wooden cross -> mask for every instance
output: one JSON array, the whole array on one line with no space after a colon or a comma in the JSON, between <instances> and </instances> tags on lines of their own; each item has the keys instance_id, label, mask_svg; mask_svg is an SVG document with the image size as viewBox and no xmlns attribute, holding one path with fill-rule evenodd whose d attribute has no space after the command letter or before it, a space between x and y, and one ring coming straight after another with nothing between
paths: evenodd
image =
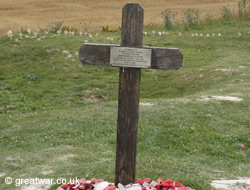
<instances>
[{"instance_id":1,"label":"wooden cross","mask_svg":"<svg viewBox=\"0 0 250 190\"><path fill-rule=\"evenodd\" d=\"M141 68L145 68L167 70L176 70L182 66L183 56L179 49L172 48L142 47L144 13L143 7L137 3L127 3L122 10L122 21L121 40L120 45L89 44L85 44L80 48L79 53L80 61L84 64L103 66L120 66L118 110L117 135L115 184L121 183L125 185L135 181L137 139L137 135L139 112L140 84Z\"/></svg>"}]
</instances>

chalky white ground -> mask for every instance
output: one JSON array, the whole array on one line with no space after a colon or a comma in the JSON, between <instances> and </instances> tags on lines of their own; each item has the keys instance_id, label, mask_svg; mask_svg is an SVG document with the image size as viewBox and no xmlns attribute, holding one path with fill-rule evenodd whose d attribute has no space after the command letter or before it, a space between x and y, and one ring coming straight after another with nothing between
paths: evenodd
<instances>
[{"instance_id":1,"label":"chalky white ground","mask_svg":"<svg viewBox=\"0 0 250 190\"><path fill-rule=\"evenodd\" d=\"M214 99L215 100L220 100L224 101L222 100L226 101L239 102L243 100L242 98L230 96L216 96L206 97L204 96L200 99L198 100L203 101L209 101Z\"/></svg>"},{"instance_id":2,"label":"chalky white ground","mask_svg":"<svg viewBox=\"0 0 250 190\"><path fill-rule=\"evenodd\" d=\"M239 102L243 101L243 99L239 97L233 96L216 96L208 95L210 96L206 95L208 96L201 96L198 98L196 98L196 100L202 102L206 102L215 100L220 101L224 101ZM182 103L188 103L193 101L193 99L183 98L178 98L174 99L170 99L171 102Z\"/></svg>"},{"instance_id":3,"label":"chalky white ground","mask_svg":"<svg viewBox=\"0 0 250 190\"><path fill-rule=\"evenodd\" d=\"M0 173L0 177L2 177L6 175L5 173Z\"/></svg>"},{"instance_id":4,"label":"chalky white ground","mask_svg":"<svg viewBox=\"0 0 250 190\"><path fill-rule=\"evenodd\" d=\"M211 182L211 186L218 190L250 190L250 178L239 178L236 180L224 180L226 179L220 180L215 180Z\"/></svg>"},{"instance_id":5,"label":"chalky white ground","mask_svg":"<svg viewBox=\"0 0 250 190\"><path fill-rule=\"evenodd\" d=\"M143 106L150 106L155 105L149 102L140 102L140 105Z\"/></svg>"}]
</instances>

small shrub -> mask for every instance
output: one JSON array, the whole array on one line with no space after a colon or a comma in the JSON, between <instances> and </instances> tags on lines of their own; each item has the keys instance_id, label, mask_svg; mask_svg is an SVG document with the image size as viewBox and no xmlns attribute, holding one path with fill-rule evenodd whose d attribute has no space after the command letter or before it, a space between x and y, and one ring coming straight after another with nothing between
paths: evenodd
<instances>
[{"instance_id":1,"label":"small shrub","mask_svg":"<svg viewBox=\"0 0 250 190\"><path fill-rule=\"evenodd\" d=\"M240 0L238 4L239 12L239 16L241 19L243 15L243 11L241 2Z\"/></svg>"},{"instance_id":2,"label":"small shrub","mask_svg":"<svg viewBox=\"0 0 250 190\"><path fill-rule=\"evenodd\" d=\"M69 32L77 32L77 28L72 27L68 26L63 26L61 29L62 32L66 31Z\"/></svg>"},{"instance_id":3,"label":"small shrub","mask_svg":"<svg viewBox=\"0 0 250 190\"><path fill-rule=\"evenodd\" d=\"M39 28L40 32L44 33L49 31L49 29L47 28L40 28L40 30Z\"/></svg>"},{"instance_id":4,"label":"small shrub","mask_svg":"<svg viewBox=\"0 0 250 190\"><path fill-rule=\"evenodd\" d=\"M239 18L242 19L242 18L249 19L250 15L250 13L249 0L240 0L238 4L239 10Z\"/></svg>"},{"instance_id":5,"label":"small shrub","mask_svg":"<svg viewBox=\"0 0 250 190\"><path fill-rule=\"evenodd\" d=\"M121 28L120 27L116 29L110 29L108 25L104 26L102 26L102 33L107 32L116 32L120 30Z\"/></svg>"},{"instance_id":6,"label":"small shrub","mask_svg":"<svg viewBox=\"0 0 250 190\"><path fill-rule=\"evenodd\" d=\"M232 19L233 16L232 11L231 9L225 6L222 8L222 17L224 20L228 20Z\"/></svg>"},{"instance_id":7,"label":"small shrub","mask_svg":"<svg viewBox=\"0 0 250 190\"><path fill-rule=\"evenodd\" d=\"M172 13L170 9L166 9L162 14L163 14L165 27L169 30L172 30L176 25L176 14Z\"/></svg>"},{"instance_id":8,"label":"small shrub","mask_svg":"<svg viewBox=\"0 0 250 190\"><path fill-rule=\"evenodd\" d=\"M20 29L21 34L22 33L27 33L27 32L26 28L22 27Z\"/></svg>"},{"instance_id":9,"label":"small shrub","mask_svg":"<svg viewBox=\"0 0 250 190\"><path fill-rule=\"evenodd\" d=\"M200 23L199 16L199 9L188 8L190 9L186 9L184 13L184 20L183 18L184 28L185 30L189 30L189 28L196 28L198 27Z\"/></svg>"},{"instance_id":10,"label":"small shrub","mask_svg":"<svg viewBox=\"0 0 250 190\"><path fill-rule=\"evenodd\" d=\"M214 15L210 14L212 13L207 13L205 16L204 20L204 24L206 24L210 25L214 23L215 21Z\"/></svg>"},{"instance_id":11,"label":"small shrub","mask_svg":"<svg viewBox=\"0 0 250 190\"><path fill-rule=\"evenodd\" d=\"M152 22L149 23L144 27L149 28L153 28L157 27L157 24Z\"/></svg>"},{"instance_id":12,"label":"small shrub","mask_svg":"<svg viewBox=\"0 0 250 190\"><path fill-rule=\"evenodd\" d=\"M249 0L240 0L241 6L242 4L243 9L245 9L249 6L248 5Z\"/></svg>"},{"instance_id":13,"label":"small shrub","mask_svg":"<svg viewBox=\"0 0 250 190\"><path fill-rule=\"evenodd\" d=\"M107 24L106 26L102 26L102 32L108 32L109 30L109 26Z\"/></svg>"},{"instance_id":14,"label":"small shrub","mask_svg":"<svg viewBox=\"0 0 250 190\"><path fill-rule=\"evenodd\" d=\"M57 33L57 31L61 30L63 22L56 22L50 25L49 26L49 32L53 33Z\"/></svg>"},{"instance_id":15,"label":"small shrub","mask_svg":"<svg viewBox=\"0 0 250 190\"><path fill-rule=\"evenodd\" d=\"M84 33L90 33L88 31L88 27L87 23L82 23L81 22Z\"/></svg>"},{"instance_id":16,"label":"small shrub","mask_svg":"<svg viewBox=\"0 0 250 190\"><path fill-rule=\"evenodd\" d=\"M245 20L249 20L250 18L250 8L243 13L243 17Z\"/></svg>"}]
</instances>

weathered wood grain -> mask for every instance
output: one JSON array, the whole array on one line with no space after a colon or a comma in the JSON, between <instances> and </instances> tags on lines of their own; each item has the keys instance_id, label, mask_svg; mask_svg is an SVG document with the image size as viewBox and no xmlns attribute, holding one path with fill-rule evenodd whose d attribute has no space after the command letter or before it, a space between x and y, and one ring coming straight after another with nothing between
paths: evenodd
<instances>
[{"instance_id":1,"label":"weathered wood grain","mask_svg":"<svg viewBox=\"0 0 250 190\"><path fill-rule=\"evenodd\" d=\"M131 183L135 181L136 169L137 136L139 113L140 85L141 69L135 68L120 68L119 89L118 111L117 134L116 161L115 180L115 184L121 183L122 184L127 184ZM135 3L128 3L123 7L122 14L121 46L126 47L142 47L143 29L144 11L143 7L139 4Z\"/></svg>"},{"instance_id":2,"label":"weathered wood grain","mask_svg":"<svg viewBox=\"0 0 250 190\"><path fill-rule=\"evenodd\" d=\"M125 185L135 181L136 169L137 132L138 130L139 108L141 68L120 68L119 89L118 111L117 134L116 161L116 165L115 184L121 183ZM179 69L182 65L183 61L183 55L179 49L171 48L149 47L142 47L144 11L142 5L135 3L128 3L123 7L122 16L121 47L128 47L152 49L151 64L150 69L173 70ZM110 66L110 47L119 47L119 45L101 44L84 44L79 51L79 55L80 61L84 64L103 66Z\"/></svg>"},{"instance_id":3,"label":"weathered wood grain","mask_svg":"<svg viewBox=\"0 0 250 190\"><path fill-rule=\"evenodd\" d=\"M149 69L173 70L177 70L178 69L182 66L183 62L183 55L181 51L179 49L175 48L150 47L144 47L142 48L148 49L152 49L151 63L151 67ZM80 61L84 64L96 65L101 66L110 66L110 48L111 46L115 47L119 47L119 45L103 44L85 44L80 48L79 53Z\"/></svg>"}]
</instances>

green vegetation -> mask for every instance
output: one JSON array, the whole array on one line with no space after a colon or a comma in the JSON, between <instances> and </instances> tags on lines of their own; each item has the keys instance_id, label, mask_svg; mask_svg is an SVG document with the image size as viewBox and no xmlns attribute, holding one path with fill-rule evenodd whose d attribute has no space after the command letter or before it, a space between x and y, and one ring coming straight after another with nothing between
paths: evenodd
<instances>
[{"instance_id":1,"label":"green vegetation","mask_svg":"<svg viewBox=\"0 0 250 190\"><path fill-rule=\"evenodd\" d=\"M184 16L181 20L175 19L177 18L177 14L172 12L171 9L167 9L161 14L163 15L165 28L168 30L172 30L175 29L180 30L181 28L186 31L190 30L191 29L200 29L205 26L212 25L214 25L214 23L225 24L225 22L232 21L250 20L250 7L249 0L240 0L238 4L238 13L235 13L234 10L230 9L229 7L225 6L221 9L221 14L219 17L215 17L212 13L208 13L202 20L200 17L200 10L195 8L189 8L184 10Z\"/></svg>"},{"instance_id":2,"label":"green vegetation","mask_svg":"<svg viewBox=\"0 0 250 190\"><path fill-rule=\"evenodd\" d=\"M233 15L232 10L229 8L225 6L222 8L222 17L224 20L228 20L232 19Z\"/></svg>"},{"instance_id":3,"label":"green vegetation","mask_svg":"<svg viewBox=\"0 0 250 190\"><path fill-rule=\"evenodd\" d=\"M0 160L0 189L16 189L15 185L6 185L4 181L5 177L10 176L14 179L21 178L76 178L102 178L108 181L114 181L118 82L118 68L82 65L78 58L78 51L81 45L87 40L91 43L110 43L119 44L120 31L110 33L103 33L98 36L80 35L69 36L50 34L39 34L34 38L27 34L28 38L24 36L17 41L18 35L13 36L12 40L6 36L0 38L0 147L1 151ZM137 178L151 177L151 179L168 178L178 181L197 190L210 190L210 180L221 178L249 177L249 139L250 115L249 111L250 99L250 59L249 22L243 20L239 22L232 21L183 32L180 36L177 30L161 36L152 34L152 30L161 31L165 28L146 28L147 33L144 37L144 46L177 47L184 53L184 63L182 68L177 71L142 70L141 83L141 98L140 115L138 139ZM230 101L231 97L242 101ZM59 185L55 185L49 189L55 189ZM113 42L109 41L112 34ZM221 100L224 96L228 100ZM200 36L191 35L196 33Z\"/></svg>"},{"instance_id":4,"label":"green vegetation","mask_svg":"<svg viewBox=\"0 0 250 190\"><path fill-rule=\"evenodd\" d=\"M242 18L245 19L243 18L247 19L250 18L250 9L249 0L240 0L238 4L239 14L239 18L242 19Z\"/></svg>"},{"instance_id":5,"label":"green vegetation","mask_svg":"<svg viewBox=\"0 0 250 190\"><path fill-rule=\"evenodd\" d=\"M52 24L48 27L50 27L49 32L53 33L57 34L56 33L62 29L63 22L57 22Z\"/></svg>"},{"instance_id":6,"label":"green vegetation","mask_svg":"<svg viewBox=\"0 0 250 190\"><path fill-rule=\"evenodd\" d=\"M164 22L166 29L171 30L175 28L177 24L176 21L176 14L172 13L171 9L167 9L162 13L164 17Z\"/></svg>"},{"instance_id":7,"label":"green vegetation","mask_svg":"<svg viewBox=\"0 0 250 190\"><path fill-rule=\"evenodd\" d=\"M199 13L199 9L190 8L184 11L186 12L184 14L185 16L183 20L184 29L187 30L189 30L189 28L197 28L199 26L200 22Z\"/></svg>"}]
</instances>

